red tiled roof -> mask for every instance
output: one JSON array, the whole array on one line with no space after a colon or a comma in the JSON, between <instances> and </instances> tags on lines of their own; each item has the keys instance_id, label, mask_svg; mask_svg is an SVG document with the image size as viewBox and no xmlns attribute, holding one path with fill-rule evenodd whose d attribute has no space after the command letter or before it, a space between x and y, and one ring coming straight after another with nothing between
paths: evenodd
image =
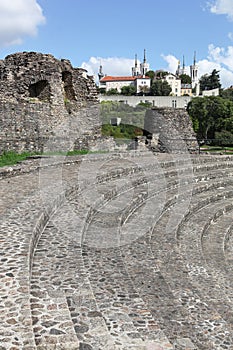
<instances>
[{"instance_id":1,"label":"red tiled roof","mask_svg":"<svg viewBox=\"0 0 233 350\"><path fill-rule=\"evenodd\" d=\"M142 78L146 79L150 79L150 78L146 76L144 78L141 74L140 76L106 76L101 79L100 82L106 82L123 81L133 81L139 78L142 79Z\"/></svg>"}]
</instances>

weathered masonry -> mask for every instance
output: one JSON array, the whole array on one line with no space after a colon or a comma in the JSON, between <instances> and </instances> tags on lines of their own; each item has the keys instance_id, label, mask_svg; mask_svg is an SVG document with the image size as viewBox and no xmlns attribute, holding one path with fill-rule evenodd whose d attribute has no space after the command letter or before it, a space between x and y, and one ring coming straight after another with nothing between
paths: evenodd
<instances>
[{"instance_id":1,"label":"weathered masonry","mask_svg":"<svg viewBox=\"0 0 233 350\"><path fill-rule=\"evenodd\" d=\"M96 87L93 78L87 75L85 70L78 68L73 68L69 60L63 59L59 60L48 54L44 54L33 52L22 52L7 56L4 60L0 60L0 155L3 151L14 150L18 152L26 151L43 151L45 145L48 139L58 134L61 139L68 137L73 140L77 148L86 138L94 134L99 134L100 128L98 114L98 105ZM74 134L70 137L70 132ZM74 146L70 144L70 149Z\"/></svg>"},{"instance_id":2,"label":"weathered masonry","mask_svg":"<svg viewBox=\"0 0 233 350\"><path fill-rule=\"evenodd\" d=\"M194 133L191 120L186 110L182 109L164 108L154 108L147 111L145 116L144 125L145 134L149 146L156 151L172 153L177 152L196 152L198 149L198 145L195 133Z\"/></svg>"}]
</instances>

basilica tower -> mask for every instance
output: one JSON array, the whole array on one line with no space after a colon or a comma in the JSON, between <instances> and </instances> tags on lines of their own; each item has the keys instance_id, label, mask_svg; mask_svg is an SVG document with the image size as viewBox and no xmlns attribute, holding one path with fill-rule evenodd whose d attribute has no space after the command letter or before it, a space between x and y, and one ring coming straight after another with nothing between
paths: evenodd
<instances>
[{"instance_id":1,"label":"basilica tower","mask_svg":"<svg viewBox=\"0 0 233 350\"><path fill-rule=\"evenodd\" d=\"M196 64L196 52L194 52L194 58L193 65L190 66L190 73L192 84L192 88L194 88L198 85L199 81L198 76L198 66Z\"/></svg>"},{"instance_id":2,"label":"basilica tower","mask_svg":"<svg viewBox=\"0 0 233 350\"><path fill-rule=\"evenodd\" d=\"M146 51L144 48L144 57L143 61L140 65L140 69L141 75L145 76L143 75L145 75L148 70L149 72L149 65L146 61Z\"/></svg>"}]
</instances>

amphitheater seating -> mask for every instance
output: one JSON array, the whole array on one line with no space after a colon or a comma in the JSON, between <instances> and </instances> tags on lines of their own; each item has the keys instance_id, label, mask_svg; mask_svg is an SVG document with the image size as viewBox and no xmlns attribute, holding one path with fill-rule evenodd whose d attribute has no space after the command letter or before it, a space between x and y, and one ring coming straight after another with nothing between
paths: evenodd
<instances>
[{"instance_id":1,"label":"amphitheater seating","mask_svg":"<svg viewBox=\"0 0 233 350\"><path fill-rule=\"evenodd\" d=\"M233 348L233 274L233 224L232 220L233 206L233 158L229 156L158 154L131 151L127 153L113 153L63 159L42 159L30 174L12 170L6 177L2 169L0 183L1 189L8 189L0 208L2 219L0 224L1 272L2 287L0 293L1 324L0 333L0 349L50 350L55 349L110 350L185 349L216 350Z\"/></svg>"}]
</instances>

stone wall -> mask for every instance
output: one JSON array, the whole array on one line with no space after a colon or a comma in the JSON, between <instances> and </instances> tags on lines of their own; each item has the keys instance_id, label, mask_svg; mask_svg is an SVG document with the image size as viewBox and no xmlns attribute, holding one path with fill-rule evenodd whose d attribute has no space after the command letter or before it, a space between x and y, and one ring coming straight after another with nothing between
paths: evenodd
<instances>
[{"instance_id":1,"label":"stone wall","mask_svg":"<svg viewBox=\"0 0 233 350\"><path fill-rule=\"evenodd\" d=\"M144 103L151 103L152 107L167 108L167 107L180 108L186 108L189 102L191 101L192 97L188 96L133 96L113 95L99 95L98 97L100 102L103 101L120 101L126 103L132 107L136 107L139 103L143 102Z\"/></svg>"},{"instance_id":2,"label":"stone wall","mask_svg":"<svg viewBox=\"0 0 233 350\"><path fill-rule=\"evenodd\" d=\"M176 152L186 152L184 151L196 152L199 150L198 145L195 133L194 133L191 120L186 110L182 109L166 108L154 108L147 111L145 116L144 127L144 132L147 137L147 141L149 146L156 151L169 152L169 153Z\"/></svg>"},{"instance_id":3,"label":"stone wall","mask_svg":"<svg viewBox=\"0 0 233 350\"><path fill-rule=\"evenodd\" d=\"M14 150L18 152L26 151L43 151L46 144L50 138L59 139L60 145L64 137L66 149L69 138L71 140L69 148L73 148L72 144L93 134L100 134L100 127L96 86L92 77L89 77L83 69L73 68L71 64L68 60L58 60L51 55L32 52L22 52L13 54L0 61L0 155L3 151Z\"/></svg>"}]
</instances>

